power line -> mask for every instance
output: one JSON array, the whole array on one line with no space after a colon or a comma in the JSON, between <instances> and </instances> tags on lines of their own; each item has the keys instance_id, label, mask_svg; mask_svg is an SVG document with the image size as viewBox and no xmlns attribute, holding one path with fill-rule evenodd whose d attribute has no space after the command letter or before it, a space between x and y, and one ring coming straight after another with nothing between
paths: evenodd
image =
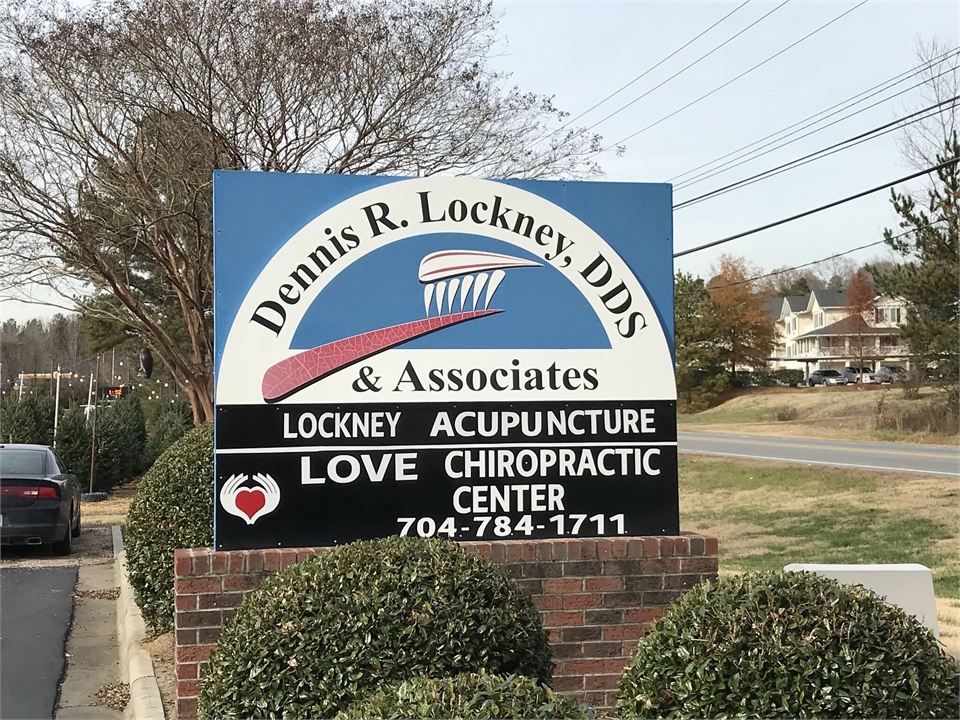
<instances>
[{"instance_id":1,"label":"power line","mask_svg":"<svg viewBox=\"0 0 960 720\"><path fill-rule=\"evenodd\" d=\"M877 127L783 164L729 184L672 206L674 210L681 209L761 181L858 145L864 142L878 138L891 132L924 119L923 115L931 114L946 105L955 105L960 96L958 95Z\"/></svg>"},{"instance_id":2,"label":"power line","mask_svg":"<svg viewBox=\"0 0 960 720\"><path fill-rule=\"evenodd\" d=\"M720 289L753 282L825 262L840 257L874 246L885 243L887 239L884 239L863 245L814 261L791 267L785 268L751 278L730 283L720 286L715 286L711 289ZM938 224L952 219L956 217L954 214L937 220L920 227L912 229L891 237L890 240L894 240L916 232L921 231Z\"/></svg>"},{"instance_id":3,"label":"power line","mask_svg":"<svg viewBox=\"0 0 960 720\"><path fill-rule=\"evenodd\" d=\"M698 103L776 58L836 22L865 4L869 0L862 0L858 4L789 45L726 82L671 113L590 156L594 157L619 145L654 127Z\"/></svg>"},{"instance_id":4,"label":"power line","mask_svg":"<svg viewBox=\"0 0 960 720\"><path fill-rule=\"evenodd\" d=\"M877 192L955 164L960 160L956 157L947 161L912 174L859 193L765 225L673 254L674 259L683 256L738 239L820 212L868 195Z\"/></svg>"},{"instance_id":5,"label":"power line","mask_svg":"<svg viewBox=\"0 0 960 720\"><path fill-rule=\"evenodd\" d=\"M740 36L786 5L791 0L786 0L726 40L658 84L638 97L588 127L584 131L589 131L628 108L696 65Z\"/></svg>"},{"instance_id":6,"label":"power line","mask_svg":"<svg viewBox=\"0 0 960 720\"><path fill-rule=\"evenodd\" d=\"M745 1L683 45L612 93L560 127L538 140L536 144L560 132L622 92L662 65L719 25L748 4L752 0Z\"/></svg>"},{"instance_id":7,"label":"power line","mask_svg":"<svg viewBox=\"0 0 960 720\"><path fill-rule=\"evenodd\" d=\"M664 182L672 182L751 148L767 140L772 140L753 151L747 152L717 167L678 183L674 189L678 189L699 182L698 178L705 176L712 176L728 165L804 130L869 99L929 69L935 64L947 61L951 55L955 57L960 55L960 49L954 49L943 54L921 66L906 71L872 87L764 137L689 170L669 178ZM907 88L802 136L798 140L825 129L923 85L925 80ZM953 70L946 70L931 78L936 79ZM783 143L777 149L791 143ZM795 128L794 132L786 133Z\"/></svg>"}]
</instances>

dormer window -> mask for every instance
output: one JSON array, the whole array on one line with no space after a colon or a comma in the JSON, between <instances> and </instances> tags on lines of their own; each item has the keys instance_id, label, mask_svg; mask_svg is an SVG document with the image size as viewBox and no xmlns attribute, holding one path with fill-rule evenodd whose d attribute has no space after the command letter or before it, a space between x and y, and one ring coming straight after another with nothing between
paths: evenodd
<instances>
[{"instance_id":1,"label":"dormer window","mask_svg":"<svg viewBox=\"0 0 960 720\"><path fill-rule=\"evenodd\" d=\"M814 314L814 327L817 328L823 327L824 323L824 312L822 311Z\"/></svg>"},{"instance_id":2,"label":"dormer window","mask_svg":"<svg viewBox=\"0 0 960 720\"><path fill-rule=\"evenodd\" d=\"M875 313L875 321L878 323L897 323L901 322L901 310L898 306L891 308L876 308Z\"/></svg>"}]
</instances>

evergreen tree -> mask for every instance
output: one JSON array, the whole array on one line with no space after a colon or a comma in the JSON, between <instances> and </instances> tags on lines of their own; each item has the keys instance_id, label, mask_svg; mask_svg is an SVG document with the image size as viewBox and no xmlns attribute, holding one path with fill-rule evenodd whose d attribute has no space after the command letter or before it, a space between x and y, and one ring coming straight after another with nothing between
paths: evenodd
<instances>
[{"instance_id":1,"label":"evergreen tree","mask_svg":"<svg viewBox=\"0 0 960 720\"><path fill-rule=\"evenodd\" d=\"M721 319L717 307L711 299L703 279L681 272L676 275L674 284L676 375L677 387L680 398L689 409L700 409L711 406L719 399L720 393L728 387L727 373L722 369L724 355Z\"/></svg>"},{"instance_id":2,"label":"evergreen tree","mask_svg":"<svg viewBox=\"0 0 960 720\"><path fill-rule=\"evenodd\" d=\"M960 146L955 132L938 157L938 163L954 162L938 170L938 182L928 190L925 206L909 194L892 191L892 205L901 218L899 224L906 233L885 229L884 238L887 245L904 258L904 262L890 268L868 267L881 294L903 298L907 306L906 319L901 325L902 337L921 365L936 365L945 376L956 379L960 362L960 256L958 252L960 184L960 172L957 162L960 157Z\"/></svg>"}]
</instances>

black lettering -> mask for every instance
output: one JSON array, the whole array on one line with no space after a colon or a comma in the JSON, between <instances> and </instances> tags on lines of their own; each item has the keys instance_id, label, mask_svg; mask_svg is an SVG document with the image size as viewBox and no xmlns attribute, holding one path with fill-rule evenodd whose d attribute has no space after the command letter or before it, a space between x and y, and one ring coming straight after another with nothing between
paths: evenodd
<instances>
[{"instance_id":1,"label":"black lettering","mask_svg":"<svg viewBox=\"0 0 960 720\"><path fill-rule=\"evenodd\" d=\"M413 387L413 391L424 391L424 388L419 378L411 361L408 361L394 390L394 392L400 391L402 383L410 383Z\"/></svg>"},{"instance_id":2,"label":"black lettering","mask_svg":"<svg viewBox=\"0 0 960 720\"><path fill-rule=\"evenodd\" d=\"M430 383L429 387L430 391L441 391L444 387L443 375L441 370L437 369L431 369L428 374Z\"/></svg>"},{"instance_id":3,"label":"black lettering","mask_svg":"<svg viewBox=\"0 0 960 720\"><path fill-rule=\"evenodd\" d=\"M557 258L564 252L570 248L574 243L572 240L565 243L566 238L562 233L558 233L555 251L552 257L548 252L545 256L545 259L552 260ZM568 257L563 267L569 266L570 262Z\"/></svg>"},{"instance_id":4,"label":"black lettering","mask_svg":"<svg viewBox=\"0 0 960 720\"><path fill-rule=\"evenodd\" d=\"M307 289L318 276L310 268L303 264L300 264L290 276L293 279L300 285L302 289ZM306 275L309 279L309 281L305 280L300 274Z\"/></svg>"},{"instance_id":5,"label":"black lettering","mask_svg":"<svg viewBox=\"0 0 960 720\"><path fill-rule=\"evenodd\" d=\"M268 300L260 303L251 318L251 321L255 321L279 335L285 321L286 316L284 308L277 302ZM267 318L260 315L261 309L274 311L279 317L279 324Z\"/></svg>"},{"instance_id":6,"label":"black lettering","mask_svg":"<svg viewBox=\"0 0 960 720\"><path fill-rule=\"evenodd\" d=\"M466 219L468 212L467 204L463 200L456 199L450 203L449 208L450 218L455 222L461 222Z\"/></svg>"},{"instance_id":7,"label":"black lettering","mask_svg":"<svg viewBox=\"0 0 960 720\"><path fill-rule=\"evenodd\" d=\"M449 390L458 391L462 389L464 384L463 382L462 371L459 369L451 369L447 374L447 380L449 384Z\"/></svg>"},{"instance_id":8,"label":"black lettering","mask_svg":"<svg viewBox=\"0 0 960 720\"><path fill-rule=\"evenodd\" d=\"M424 191L417 193L420 197L422 223L426 224L429 223L442 221L446 219L445 213L438 218L431 217L429 202L429 197L430 191ZM392 229L396 229L395 225Z\"/></svg>"},{"instance_id":9,"label":"black lettering","mask_svg":"<svg viewBox=\"0 0 960 720\"><path fill-rule=\"evenodd\" d=\"M514 224L513 231L516 234L520 234L529 239L533 229L534 218L518 211L516 220ZM521 231L521 225L526 222L525 230Z\"/></svg>"},{"instance_id":10,"label":"black lettering","mask_svg":"<svg viewBox=\"0 0 960 720\"><path fill-rule=\"evenodd\" d=\"M497 368L491 373L490 382L491 387L498 391L504 391L510 389L505 385L501 385L498 381L498 377L502 375L506 378L509 378L510 372L503 368Z\"/></svg>"},{"instance_id":11,"label":"black lettering","mask_svg":"<svg viewBox=\"0 0 960 720\"><path fill-rule=\"evenodd\" d=\"M360 239L354 232L352 226L347 226L341 230L341 235L346 243L348 249L352 249L358 247L360 243Z\"/></svg>"},{"instance_id":12,"label":"black lettering","mask_svg":"<svg viewBox=\"0 0 960 720\"><path fill-rule=\"evenodd\" d=\"M612 276L612 269L609 264L599 252L597 257L581 274L588 283L594 287L601 287L607 283ZM603 266L599 279L591 279L589 276L597 270L601 268Z\"/></svg>"},{"instance_id":13,"label":"black lettering","mask_svg":"<svg viewBox=\"0 0 960 720\"><path fill-rule=\"evenodd\" d=\"M505 215L511 211L510 207L500 211L502 200L501 196L494 196L495 199L489 224L490 226L494 227L498 226L505 230L510 230Z\"/></svg>"},{"instance_id":14,"label":"black lettering","mask_svg":"<svg viewBox=\"0 0 960 720\"><path fill-rule=\"evenodd\" d=\"M334 257L330 250L323 246L318 246L315 250L308 255L321 272L325 270L337 260L340 256ZM319 255L323 254L324 260L321 260Z\"/></svg>"},{"instance_id":15,"label":"black lettering","mask_svg":"<svg viewBox=\"0 0 960 720\"><path fill-rule=\"evenodd\" d=\"M555 390L559 390L560 388L557 378L558 369L556 363L552 363L547 370L549 378L550 389Z\"/></svg>"},{"instance_id":16,"label":"black lettering","mask_svg":"<svg viewBox=\"0 0 960 720\"><path fill-rule=\"evenodd\" d=\"M644 315L639 312L632 312L628 317L619 319L615 324L620 335L625 338L629 338L633 336L637 330L643 330L647 325ZM640 326L636 328L637 318L639 318ZM620 327L625 321L627 325L626 328Z\"/></svg>"},{"instance_id":17,"label":"black lettering","mask_svg":"<svg viewBox=\"0 0 960 720\"><path fill-rule=\"evenodd\" d=\"M526 381L524 388L526 390L543 390L544 388L542 372L541 370L534 368L526 370L524 374Z\"/></svg>"},{"instance_id":18,"label":"black lettering","mask_svg":"<svg viewBox=\"0 0 960 720\"><path fill-rule=\"evenodd\" d=\"M542 246L546 246L550 243L543 238L553 238L553 230L551 226L545 224L539 227L534 238L536 243Z\"/></svg>"},{"instance_id":19,"label":"black lettering","mask_svg":"<svg viewBox=\"0 0 960 720\"><path fill-rule=\"evenodd\" d=\"M389 208L386 204L381 202L362 208L365 213L372 232L374 237L381 235L384 231L380 229L381 224L390 230L396 230L400 227L388 219ZM375 216L374 209L379 209L379 216Z\"/></svg>"},{"instance_id":20,"label":"black lettering","mask_svg":"<svg viewBox=\"0 0 960 720\"><path fill-rule=\"evenodd\" d=\"M478 391L485 388L487 381L486 376L482 370L478 369L473 369L468 372L466 379L467 385L471 390Z\"/></svg>"},{"instance_id":21,"label":"black lettering","mask_svg":"<svg viewBox=\"0 0 960 720\"><path fill-rule=\"evenodd\" d=\"M580 374L578 370L574 368L568 368L563 375L563 385L568 390L576 390L580 387L580 383L575 381L580 380Z\"/></svg>"},{"instance_id":22,"label":"black lettering","mask_svg":"<svg viewBox=\"0 0 960 720\"><path fill-rule=\"evenodd\" d=\"M478 209L487 210L488 207L486 203L480 202L476 202L473 206L471 210L471 217L474 223L478 224L482 224L487 222L479 217Z\"/></svg>"},{"instance_id":23,"label":"black lettering","mask_svg":"<svg viewBox=\"0 0 960 720\"><path fill-rule=\"evenodd\" d=\"M278 291L281 300L286 303L292 305L296 304L300 298L300 293L293 285L286 283L281 285Z\"/></svg>"},{"instance_id":24,"label":"black lettering","mask_svg":"<svg viewBox=\"0 0 960 720\"><path fill-rule=\"evenodd\" d=\"M599 384L597 374L597 370L594 368L586 368L583 373L584 382L584 390L595 390Z\"/></svg>"},{"instance_id":25,"label":"black lettering","mask_svg":"<svg viewBox=\"0 0 960 720\"><path fill-rule=\"evenodd\" d=\"M599 297L605 306L609 310L614 314L620 314L626 311L630 306L632 299L630 292L622 280L617 287ZM611 301L622 293L626 293L625 299L618 305L612 307Z\"/></svg>"}]
</instances>

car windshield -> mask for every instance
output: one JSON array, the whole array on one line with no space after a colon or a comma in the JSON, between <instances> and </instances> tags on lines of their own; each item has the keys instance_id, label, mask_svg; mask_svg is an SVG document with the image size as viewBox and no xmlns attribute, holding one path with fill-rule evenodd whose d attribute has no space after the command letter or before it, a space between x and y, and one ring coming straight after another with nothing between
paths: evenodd
<instances>
[{"instance_id":1,"label":"car windshield","mask_svg":"<svg viewBox=\"0 0 960 720\"><path fill-rule=\"evenodd\" d=\"M838 371L834 370L825 370L821 373L825 376L828 376L833 377L841 375Z\"/></svg>"},{"instance_id":2,"label":"car windshield","mask_svg":"<svg viewBox=\"0 0 960 720\"><path fill-rule=\"evenodd\" d=\"M8 475L17 474L29 474L40 475L44 474L45 451L36 449L2 448L0 452L0 474Z\"/></svg>"}]
</instances>

